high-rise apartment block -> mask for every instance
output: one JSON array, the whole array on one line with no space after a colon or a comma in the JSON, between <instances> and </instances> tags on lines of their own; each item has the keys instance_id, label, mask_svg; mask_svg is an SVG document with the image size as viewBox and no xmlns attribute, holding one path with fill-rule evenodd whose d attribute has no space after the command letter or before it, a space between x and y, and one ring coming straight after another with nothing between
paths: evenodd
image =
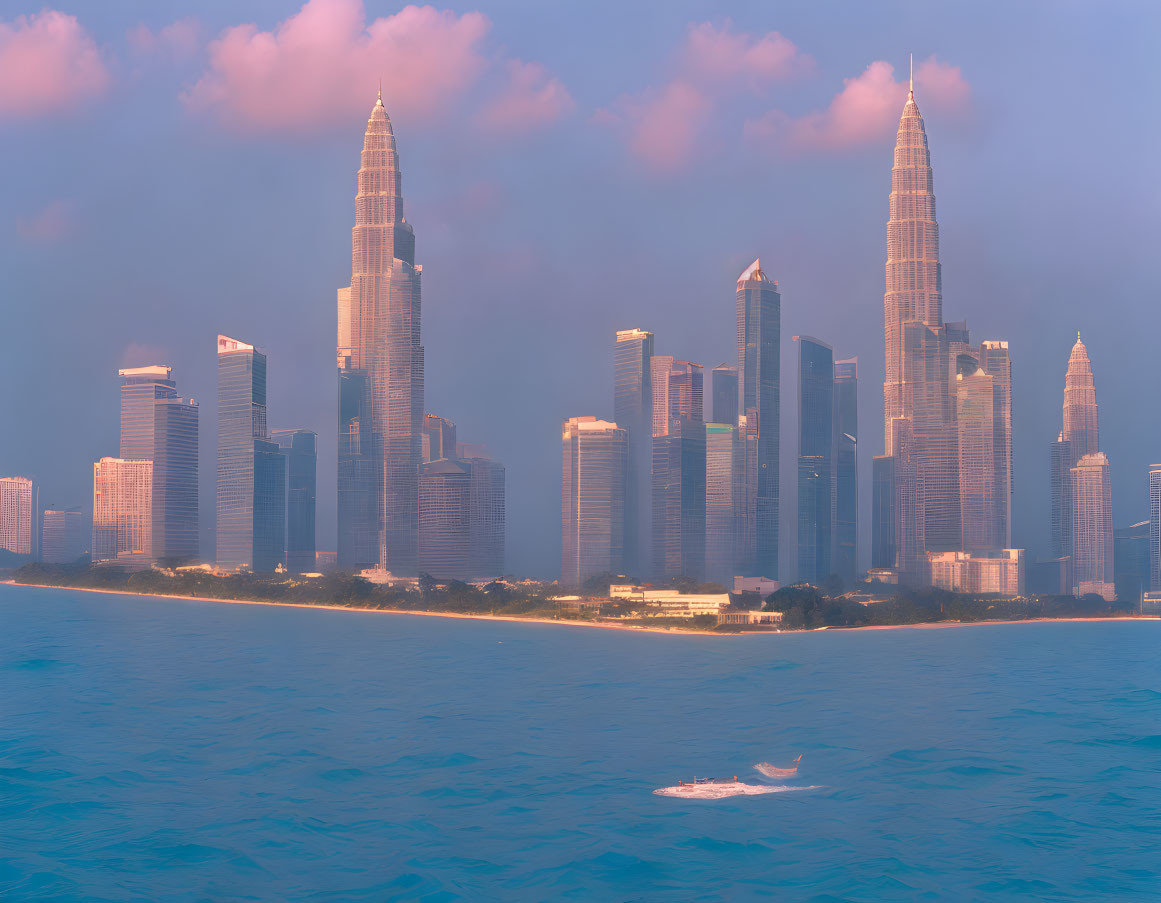
<instances>
[{"instance_id":1,"label":"high-rise apartment block","mask_svg":"<svg viewBox=\"0 0 1161 903\"><path fill-rule=\"evenodd\" d=\"M93 464L93 512L91 558L93 562L116 562L135 568L147 568L153 561L153 528L152 524L153 462L149 460L131 460L106 457Z\"/></svg>"},{"instance_id":2,"label":"high-rise apartment block","mask_svg":"<svg viewBox=\"0 0 1161 903\"><path fill-rule=\"evenodd\" d=\"M654 405L653 398L653 364L654 338L653 333L638 329L616 331L614 345L614 421L627 432L628 444L625 525L625 568L627 572L640 578L649 573L652 534L651 471Z\"/></svg>"},{"instance_id":3,"label":"high-rise apartment block","mask_svg":"<svg viewBox=\"0 0 1161 903\"><path fill-rule=\"evenodd\" d=\"M1073 506L1072 559L1071 565L1073 593L1078 596L1095 593L1108 601L1115 600L1114 569L1114 535L1108 458L1102 453L1098 452L1082 456L1071 469Z\"/></svg>"},{"instance_id":4,"label":"high-rise apartment block","mask_svg":"<svg viewBox=\"0 0 1161 903\"><path fill-rule=\"evenodd\" d=\"M340 567L359 568L375 565L404 575L417 572L418 488L424 406L424 351L421 342L421 267L415 265L415 235L404 216L399 161L395 137L380 94L367 123L358 176L355 224L352 230L352 273L350 285L338 290L338 326L337 357L339 372L338 553Z\"/></svg>"},{"instance_id":5,"label":"high-rise apartment block","mask_svg":"<svg viewBox=\"0 0 1161 903\"><path fill-rule=\"evenodd\" d=\"M0 481L0 548L15 555L35 558L39 555L38 540L39 509L37 485L32 479L21 477L2 477Z\"/></svg>"},{"instance_id":6,"label":"high-rise apartment block","mask_svg":"<svg viewBox=\"0 0 1161 903\"><path fill-rule=\"evenodd\" d=\"M217 559L219 567L230 570L273 571L284 562L286 543L286 460L276 443L270 439L267 423L267 358L254 346L220 334L217 340L218 366L218 446L217 469Z\"/></svg>"},{"instance_id":7,"label":"high-rise apartment block","mask_svg":"<svg viewBox=\"0 0 1161 903\"><path fill-rule=\"evenodd\" d=\"M304 429L272 431L271 437L277 444L285 460L286 479L285 550L284 562L287 570L293 573L315 572L316 568L316 505L317 483L317 433Z\"/></svg>"},{"instance_id":8,"label":"high-rise apartment block","mask_svg":"<svg viewBox=\"0 0 1161 903\"><path fill-rule=\"evenodd\" d=\"M443 458L421 465L419 481L419 517L418 558L420 572L441 579L463 580L502 576L504 568L505 542L505 469L502 464L487 458Z\"/></svg>"},{"instance_id":9,"label":"high-rise apartment block","mask_svg":"<svg viewBox=\"0 0 1161 903\"><path fill-rule=\"evenodd\" d=\"M744 478L744 452L736 423L706 423L705 577L728 587L733 585L736 568L736 548L742 529Z\"/></svg>"},{"instance_id":10,"label":"high-rise apartment block","mask_svg":"<svg viewBox=\"0 0 1161 903\"><path fill-rule=\"evenodd\" d=\"M1161 591L1161 464L1150 465L1148 476L1149 504L1149 579L1145 591Z\"/></svg>"},{"instance_id":11,"label":"high-rise apartment block","mask_svg":"<svg viewBox=\"0 0 1161 903\"><path fill-rule=\"evenodd\" d=\"M564 422L562 428L562 582L568 586L579 587L590 577L605 574L622 574L624 569L624 504L628 451L627 432L616 424L589 416L572 418Z\"/></svg>"},{"instance_id":12,"label":"high-rise apartment block","mask_svg":"<svg viewBox=\"0 0 1161 903\"><path fill-rule=\"evenodd\" d=\"M84 553L86 547L83 514L79 508L45 510L43 516L41 559L46 563L59 564L67 564L77 561Z\"/></svg>"}]
</instances>

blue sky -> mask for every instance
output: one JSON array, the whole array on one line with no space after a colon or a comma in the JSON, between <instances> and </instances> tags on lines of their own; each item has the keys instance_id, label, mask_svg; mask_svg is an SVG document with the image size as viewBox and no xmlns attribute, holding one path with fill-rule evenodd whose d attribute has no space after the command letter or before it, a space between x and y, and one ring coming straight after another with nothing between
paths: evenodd
<instances>
[{"instance_id":1,"label":"blue sky","mask_svg":"<svg viewBox=\"0 0 1161 903\"><path fill-rule=\"evenodd\" d=\"M41 67L33 96L0 86L0 164L9 177L0 204L3 328L0 332L0 473L36 475L46 505L89 504L92 460L117 451L118 367L159 362L174 364L181 389L202 401L203 551L212 552L216 334L221 331L261 345L270 355L270 425L313 428L321 435L319 548L334 549L335 289L348 283L357 151L380 76L399 142L407 211L423 266L428 409L456 421L461 440L484 443L508 468L510 569L552 577L559 567L559 421L580 414L612 415L612 332L635 326L655 331L657 351L713 366L734 356L733 279L755 256L782 286L784 515L793 512L794 334L813 334L860 361L862 509L869 512L869 456L881 452L882 288L892 140L909 51L927 67L916 88L931 144L943 248L945 318L967 319L974 337L1010 340L1014 368L1015 543L1041 553L1047 546L1047 445L1058 433L1067 353L1079 329L1092 357L1118 527L1147 517L1146 466L1161 457L1161 408L1154 402L1161 291L1156 43L1161 11L1146 3L493 3L408 11L375 1L314 0L314 15L362 17L325 47L303 50L287 32L302 3L59 3L50 29L40 7L0 2L0 75L15 46Z\"/></svg>"}]
</instances>

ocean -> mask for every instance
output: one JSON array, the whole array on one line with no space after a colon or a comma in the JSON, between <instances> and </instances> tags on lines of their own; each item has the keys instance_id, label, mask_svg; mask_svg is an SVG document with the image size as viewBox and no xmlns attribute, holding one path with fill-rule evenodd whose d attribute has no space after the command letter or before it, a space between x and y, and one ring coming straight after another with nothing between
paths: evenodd
<instances>
[{"instance_id":1,"label":"ocean","mask_svg":"<svg viewBox=\"0 0 1161 903\"><path fill-rule=\"evenodd\" d=\"M1156 900L1161 893L1161 622L1067 623L725 637L667 635L526 624L151 599L0 585L0 898L5 901L776 900ZM661 798L651 791L697 775L759 781L754 763L786 765L803 753L798 785L817 789L704 801Z\"/></svg>"}]
</instances>

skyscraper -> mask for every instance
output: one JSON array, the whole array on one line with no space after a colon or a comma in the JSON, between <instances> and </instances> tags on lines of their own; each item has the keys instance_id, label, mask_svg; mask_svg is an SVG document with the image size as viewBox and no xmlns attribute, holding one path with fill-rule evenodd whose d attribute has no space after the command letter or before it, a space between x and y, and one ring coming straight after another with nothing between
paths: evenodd
<instances>
[{"instance_id":1,"label":"skyscraper","mask_svg":"<svg viewBox=\"0 0 1161 903\"><path fill-rule=\"evenodd\" d=\"M1001 549L1001 523L996 495L998 484L996 469L995 437L996 420L995 413L996 391L994 378L977 365L973 356L961 355L971 364L957 375L957 417L960 472L960 494L962 541L964 551L981 554Z\"/></svg>"},{"instance_id":2,"label":"skyscraper","mask_svg":"<svg viewBox=\"0 0 1161 903\"><path fill-rule=\"evenodd\" d=\"M270 440L267 425L267 357L250 345L220 334L217 340L218 366L218 447L217 470L217 560L220 567L231 570L248 569L257 572L273 572L284 561L286 518L286 461L275 442Z\"/></svg>"},{"instance_id":3,"label":"skyscraper","mask_svg":"<svg viewBox=\"0 0 1161 903\"><path fill-rule=\"evenodd\" d=\"M745 417L747 458L745 469L746 488L744 532L740 552L743 573L777 580L779 571L780 323L780 296L776 282L769 280L757 259L737 278L736 298L739 383L739 417Z\"/></svg>"},{"instance_id":4,"label":"skyscraper","mask_svg":"<svg viewBox=\"0 0 1161 903\"><path fill-rule=\"evenodd\" d=\"M421 441L421 458L424 463L445 458L454 459L457 455L456 425L451 421L433 414L424 414Z\"/></svg>"},{"instance_id":5,"label":"skyscraper","mask_svg":"<svg viewBox=\"0 0 1161 903\"><path fill-rule=\"evenodd\" d=\"M490 458L473 457L465 460L470 468L469 520L471 535L471 568L473 576L481 578L488 577L497 578L505 573L506 532L506 469L503 464Z\"/></svg>"},{"instance_id":6,"label":"skyscraper","mask_svg":"<svg viewBox=\"0 0 1161 903\"><path fill-rule=\"evenodd\" d=\"M1115 599L1113 551L1114 536L1108 459L1102 452L1082 456L1071 469L1073 502L1072 571L1073 593L1078 596L1094 593L1111 602Z\"/></svg>"},{"instance_id":7,"label":"skyscraper","mask_svg":"<svg viewBox=\"0 0 1161 903\"><path fill-rule=\"evenodd\" d=\"M651 530L651 464L653 400L652 366L654 337L652 333L638 329L616 331L614 346L614 418L619 427L628 431L628 460L625 521L625 570L641 579L648 573Z\"/></svg>"},{"instance_id":8,"label":"skyscraper","mask_svg":"<svg viewBox=\"0 0 1161 903\"><path fill-rule=\"evenodd\" d=\"M0 548L16 555L34 558L38 556L38 525L39 515L37 485L33 480L23 477L2 477L0 481Z\"/></svg>"},{"instance_id":9,"label":"skyscraper","mask_svg":"<svg viewBox=\"0 0 1161 903\"><path fill-rule=\"evenodd\" d=\"M1148 474L1149 502L1149 579L1145 589L1155 592L1161 590L1161 464L1150 465Z\"/></svg>"},{"instance_id":10,"label":"skyscraper","mask_svg":"<svg viewBox=\"0 0 1161 903\"><path fill-rule=\"evenodd\" d=\"M624 569L624 503L628 447L627 432L614 423L587 416L568 419L562 425L562 584L578 588L590 577L607 573L620 574Z\"/></svg>"},{"instance_id":11,"label":"skyscraper","mask_svg":"<svg viewBox=\"0 0 1161 903\"><path fill-rule=\"evenodd\" d=\"M1012 543L1012 499L1014 488L1014 480L1012 460L1012 372L1008 341L988 341L981 342L978 354L979 366L993 378L995 392L994 409L995 422L994 435L995 470L996 484L995 494L999 523L999 540L1001 548L1009 548Z\"/></svg>"},{"instance_id":12,"label":"skyscraper","mask_svg":"<svg viewBox=\"0 0 1161 903\"><path fill-rule=\"evenodd\" d=\"M808 336L795 336L799 352L798 385L798 453L797 580L816 584L832 573L833 512L834 388L834 368L833 351L829 345Z\"/></svg>"},{"instance_id":13,"label":"skyscraper","mask_svg":"<svg viewBox=\"0 0 1161 903\"><path fill-rule=\"evenodd\" d=\"M42 560L47 563L64 564L76 561L84 554L85 542L83 515L80 508L44 510L42 534Z\"/></svg>"},{"instance_id":14,"label":"skyscraper","mask_svg":"<svg viewBox=\"0 0 1161 903\"><path fill-rule=\"evenodd\" d=\"M149 460L129 460L106 457L93 464L93 515L91 557L93 562L119 561L136 568L148 567L152 560L152 516L153 462Z\"/></svg>"},{"instance_id":15,"label":"skyscraper","mask_svg":"<svg viewBox=\"0 0 1161 903\"><path fill-rule=\"evenodd\" d=\"M340 384L339 447L339 565L350 568L375 565L406 575L417 569L418 485L424 400L424 355L421 340L421 267L414 265L415 234L404 218L399 161L394 133L380 95L368 120L358 175L355 224L352 231L352 274L350 286L338 290L338 361Z\"/></svg>"},{"instance_id":16,"label":"skyscraper","mask_svg":"<svg viewBox=\"0 0 1161 903\"><path fill-rule=\"evenodd\" d=\"M739 373L737 367L723 363L711 371L711 411L708 419L715 423L737 425L739 409Z\"/></svg>"},{"instance_id":17,"label":"skyscraper","mask_svg":"<svg viewBox=\"0 0 1161 903\"><path fill-rule=\"evenodd\" d=\"M286 479L286 539L285 566L292 574L316 571L316 502L317 480L317 434L306 429L274 430L270 436L278 445L285 459Z\"/></svg>"},{"instance_id":18,"label":"skyscraper","mask_svg":"<svg viewBox=\"0 0 1161 903\"><path fill-rule=\"evenodd\" d=\"M738 437L738 427L733 423L711 423L706 424L705 574L707 579L731 587L736 568L736 545L741 528L744 451Z\"/></svg>"},{"instance_id":19,"label":"skyscraper","mask_svg":"<svg viewBox=\"0 0 1161 903\"><path fill-rule=\"evenodd\" d=\"M857 381L857 357L834 363L834 404L835 462L833 571L849 586L855 582L858 572L858 482L857 459L858 422Z\"/></svg>"},{"instance_id":20,"label":"skyscraper","mask_svg":"<svg viewBox=\"0 0 1161 903\"><path fill-rule=\"evenodd\" d=\"M706 433L703 417L703 369L700 365L667 357L654 357L652 371L654 403L652 457L652 572L658 578L687 576L699 579L704 576L706 533Z\"/></svg>"},{"instance_id":21,"label":"skyscraper","mask_svg":"<svg viewBox=\"0 0 1161 903\"><path fill-rule=\"evenodd\" d=\"M471 471L470 464L453 459L441 458L421 465L418 484L419 498L418 566L421 573L429 574L437 579L469 580L473 576L471 554L471 507L470 503Z\"/></svg>"},{"instance_id":22,"label":"skyscraper","mask_svg":"<svg viewBox=\"0 0 1161 903\"><path fill-rule=\"evenodd\" d=\"M153 460L151 547L155 561L163 563L186 563L199 557L198 445L199 409L196 401L179 397L170 366L156 365L122 370L120 456L124 460Z\"/></svg>"}]
</instances>

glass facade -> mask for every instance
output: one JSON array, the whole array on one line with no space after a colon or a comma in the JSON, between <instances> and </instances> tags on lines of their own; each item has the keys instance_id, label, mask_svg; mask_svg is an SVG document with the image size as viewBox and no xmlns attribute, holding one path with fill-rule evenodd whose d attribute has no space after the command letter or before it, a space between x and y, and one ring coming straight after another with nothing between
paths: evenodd
<instances>
[{"instance_id":1,"label":"glass facade","mask_svg":"<svg viewBox=\"0 0 1161 903\"><path fill-rule=\"evenodd\" d=\"M671 417L665 434L653 437L652 477L653 531L653 567L655 578L666 579L684 576L701 581L705 577L707 448L706 427L700 419L681 414Z\"/></svg>"},{"instance_id":2,"label":"glass facade","mask_svg":"<svg viewBox=\"0 0 1161 903\"><path fill-rule=\"evenodd\" d=\"M627 431L628 457L625 521L625 569L631 576L644 577L648 571L651 532L651 443L654 405L652 367L654 344L654 334L638 329L616 331L614 345L614 418L619 427Z\"/></svg>"},{"instance_id":3,"label":"glass facade","mask_svg":"<svg viewBox=\"0 0 1161 903\"><path fill-rule=\"evenodd\" d=\"M274 571L283 561L286 544L286 462L276 443L270 440L267 427L267 357L249 344L221 335L217 339L218 359L218 440L216 509L217 517L217 560L219 567L228 570Z\"/></svg>"},{"instance_id":4,"label":"glass facade","mask_svg":"<svg viewBox=\"0 0 1161 903\"><path fill-rule=\"evenodd\" d=\"M64 564L76 561L85 553L85 535L83 514L79 508L60 510L46 510L43 515L42 540L42 560L48 563Z\"/></svg>"},{"instance_id":5,"label":"glass facade","mask_svg":"<svg viewBox=\"0 0 1161 903\"><path fill-rule=\"evenodd\" d=\"M833 466L834 432L834 361L831 346L809 337L795 337L799 352L798 385L798 434L797 580L817 584L832 572L832 513L834 482Z\"/></svg>"},{"instance_id":6,"label":"glass facade","mask_svg":"<svg viewBox=\"0 0 1161 903\"><path fill-rule=\"evenodd\" d=\"M1148 477L1149 499L1149 579L1146 589L1154 592L1161 591L1161 465L1152 465L1149 469Z\"/></svg>"},{"instance_id":7,"label":"glass facade","mask_svg":"<svg viewBox=\"0 0 1161 903\"><path fill-rule=\"evenodd\" d=\"M471 466L464 462L443 458L421 465L419 480L419 526L418 549L419 570L437 579L467 580L474 576L472 565L471 498Z\"/></svg>"},{"instance_id":8,"label":"glass facade","mask_svg":"<svg viewBox=\"0 0 1161 903\"><path fill-rule=\"evenodd\" d=\"M996 391L994 378L976 366L969 374L957 374L957 422L959 441L961 523L963 550L975 553L986 553L1002 548L1001 524L996 495L998 484L996 471L995 434L995 413Z\"/></svg>"},{"instance_id":9,"label":"glass facade","mask_svg":"<svg viewBox=\"0 0 1161 903\"><path fill-rule=\"evenodd\" d=\"M744 449L740 441L737 426L729 423L706 423L706 560L705 569L706 579L731 587L736 568L736 546L741 527L740 521L744 511L742 506Z\"/></svg>"},{"instance_id":10,"label":"glass facade","mask_svg":"<svg viewBox=\"0 0 1161 903\"><path fill-rule=\"evenodd\" d=\"M736 296L738 364L739 374L739 416L746 418L748 456L745 465L747 515L741 547L741 570L745 576L760 576L776 580L779 573L779 555L780 381L780 297L776 282L769 280L756 259L738 278Z\"/></svg>"},{"instance_id":11,"label":"glass facade","mask_svg":"<svg viewBox=\"0 0 1161 903\"><path fill-rule=\"evenodd\" d=\"M853 585L858 575L858 493L857 442L858 436L857 357L834 363L834 402L835 466L833 571L849 586Z\"/></svg>"},{"instance_id":12,"label":"glass facade","mask_svg":"<svg viewBox=\"0 0 1161 903\"><path fill-rule=\"evenodd\" d=\"M737 367L723 364L711 370L711 410L709 419L718 424L737 425L739 409L739 376Z\"/></svg>"},{"instance_id":13,"label":"glass facade","mask_svg":"<svg viewBox=\"0 0 1161 903\"><path fill-rule=\"evenodd\" d=\"M452 459L457 457L457 438L455 424L450 420L431 414L424 414L421 440L421 456L424 463L438 460L442 458Z\"/></svg>"},{"instance_id":14,"label":"glass facade","mask_svg":"<svg viewBox=\"0 0 1161 903\"><path fill-rule=\"evenodd\" d=\"M153 406L154 421L153 480L152 506L153 510L153 554L156 561L164 565L185 564L199 560L199 446L199 406L192 400L176 397L156 400Z\"/></svg>"},{"instance_id":15,"label":"glass facade","mask_svg":"<svg viewBox=\"0 0 1161 903\"><path fill-rule=\"evenodd\" d=\"M1072 556L1072 573L1073 593L1078 596L1094 593L1109 601L1115 600L1114 571L1114 536L1108 458L1102 453L1084 455L1071 470L1073 505Z\"/></svg>"},{"instance_id":16,"label":"glass facade","mask_svg":"<svg viewBox=\"0 0 1161 903\"><path fill-rule=\"evenodd\" d=\"M284 560L286 568L293 574L316 571L316 505L317 483L317 434L308 430L296 429L273 431L271 437L278 445L285 459L286 481L286 544Z\"/></svg>"},{"instance_id":17,"label":"glass facade","mask_svg":"<svg viewBox=\"0 0 1161 903\"><path fill-rule=\"evenodd\" d=\"M352 273L350 286L338 290L338 362L340 382L339 449L339 563L348 569L376 565L401 574L414 574L417 568L418 482L422 451L424 353L421 341L421 267L414 265L415 234L404 218L399 160L393 128L379 97L368 120L360 163L352 240Z\"/></svg>"},{"instance_id":18,"label":"glass facade","mask_svg":"<svg viewBox=\"0 0 1161 903\"><path fill-rule=\"evenodd\" d=\"M467 461L471 469L470 498L471 568L473 576L480 578L503 576L505 570L506 534L506 469L500 462L485 458L472 458Z\"/></svg>"},{"instance_id":19,"label":"glass facade","mask_svg":"<svg viewBox=\"0 0 1161 903\"><path fill-rule=\"evenodd\" d=\"M565 421L562 426L562 583L570 587L580 587L588 577L606 574L622 575L624 568L624 518L628 447L627 431L610 422L591 417L577 417Z\"/></svg>"},{"instance_id":20,"label":"glass facade","mask_svg":"<svg viewBox=\"0 0 1161 903\"><path fill-rule=\"evenodd\" d=\"M91 557L93 562L114 561L121 559L133 560L142 565L148 565L152 558L152 510L153 462L149 460L129 460L106 457L93 464L93 512Z\"/></svg>"}]
</instances>

